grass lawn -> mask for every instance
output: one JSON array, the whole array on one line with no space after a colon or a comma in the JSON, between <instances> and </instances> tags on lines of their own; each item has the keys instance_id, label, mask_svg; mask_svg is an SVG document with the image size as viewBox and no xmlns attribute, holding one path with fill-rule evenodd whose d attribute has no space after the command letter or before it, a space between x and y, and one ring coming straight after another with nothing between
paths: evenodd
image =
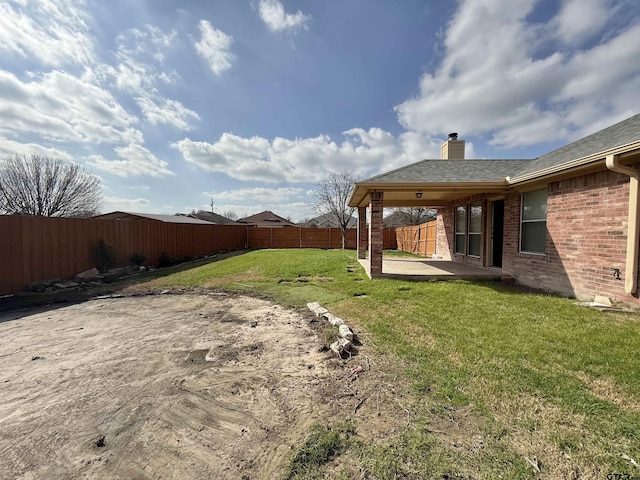
<instances>
[{"instance_id":1,"label":"grass lawn","mask_svg":"<svg viewBox=\"0 0 640 480\"><path fill-rule=\"evenodd\" d=\"M355 457L373 478L567 478L640 478L640 438L640 320L637 314L601 312L574 305L571 299L525 292L494 282L413 282L367 279L353 251L295 250L261 250L241 255L153 280L156 285L212 286L267 295L286 306L302 306L316 300L350 323L366 330L379 350L398 358L411 385L417 410L410 428L388 445L366 445L345 435L342 448ZM467 438L462 439L465 449L442 438L437 427L448 420L454 422L464 414Z\"/></svg>"}]
</instances>

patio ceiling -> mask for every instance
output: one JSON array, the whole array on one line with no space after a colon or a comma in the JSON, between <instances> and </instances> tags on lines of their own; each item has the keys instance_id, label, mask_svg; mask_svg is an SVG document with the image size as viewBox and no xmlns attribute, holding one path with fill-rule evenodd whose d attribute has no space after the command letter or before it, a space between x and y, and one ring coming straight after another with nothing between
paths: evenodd
<instances>
[{"instance_id":1,"label":"patio ceiling","mask_svg":"<svg viewBox=\"0 0 640 480\"><path fill-rule=\"evenodd\" d=\"M353 207L365 207L369 205L369 196L371 192L383 192L383 206L388 207L428 207L433 208L440 207L448 202L478 194L503 194L509 189L506 180L499 182L440 183L375 183L359 182L354 185L348 204ZM417 198L416 193L422 193L421 198Z\"/></svg>"}]
</instances>

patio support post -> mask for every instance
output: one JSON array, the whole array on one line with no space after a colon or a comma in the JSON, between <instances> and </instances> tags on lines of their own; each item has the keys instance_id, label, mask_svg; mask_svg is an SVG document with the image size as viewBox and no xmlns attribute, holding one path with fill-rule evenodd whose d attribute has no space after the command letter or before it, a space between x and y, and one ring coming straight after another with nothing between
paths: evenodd
<instances>
[{"instance_id":1,"label":"patio support post","mask_svg":"<svg viewBox=\"0 0 640 480\"><path fill-rule=\"evenodd\" d=\"M638 270L640 231L640 220L639 195L640 171L632 167L621 165L620 158L616 155L607 155L605 162L607 168L615 172L627 175L630 179L627 230L627 243L625 276L625 292L635 296L638 289Z\"/></svg>"},{"instance_id":2,"label":"patio support post","mask_svg":"<svg viewBox=\"0 0 640 480\"><path fill-rule=\"evenodd\" d=\"M370 274L371 278L382 277L383 232L383 192L377 192L375 191L370 193L370 211L369 234L369 256Z\"/></svg>"},{"instance_id":3,"label":"patio support post","mask_svg":"<svg viewBox=\"0 0 640 480\"><path fill-rule=\"evenodd\" d=\"M366 255L368 236L366 218L366 207L358 207L358 215L357 246L357 251L358 259L365 259Z\"/></svg>"}]
</instances>

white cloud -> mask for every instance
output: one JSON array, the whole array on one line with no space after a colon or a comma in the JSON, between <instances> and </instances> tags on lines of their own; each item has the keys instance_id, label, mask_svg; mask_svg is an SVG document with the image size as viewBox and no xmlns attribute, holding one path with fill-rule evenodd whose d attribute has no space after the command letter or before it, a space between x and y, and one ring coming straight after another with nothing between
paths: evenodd
<instances>
[{"instance_id":1,"label":"white cloud","mask_svg":"<svg viewBox=\"0 0 640 480\"><path fill-rule=\"evenodd\" d=\"M134 28L127 31L119 35L117 39L119 46L119 54L123 54L127 57L146 55L153 57L157 62L162 62L165 57L165 51L170 48L176 40L178 35L175 30L166 33L156 26L147 24L142 29ZM127 49L126 45L133 45Z\"/></svg>"},{"instance_id":2,"label":"white cloud","mask_svg":"<svg viewBox=\"0 0 640 480\"><path fill-rule=\"evenodd\" d=\"M19 154L47 156L56 158L60 158L64 160L74 160L74 158L68 153L66 151L51 147L47 147L34 143L23 143L12 140L6 138L0 137L0 158L4 158L15 154Z\"/></svg>"},{"instance_id":3,"label":"white cloud","mask_svg":"<svg viewBox=\"0 0 640 480\"><path fill-rule=\"evenodd\" d=\"M107 159L99 155L90 155L88 164L100 170L122 177L142 176L163 177L174 174L168 167L168 163L159 159L151 152L143 146L135 144L131 144L126 147L116 147L114 150L119 159Z\"/></svg>"},{"instance_id":4,"label":"white cloud","mask_svg":"<svg viewBox=\"0 0 640 480\"><path fill-rule=\"evenodd\" d=\"M176 100L167 98L161 94L160 87L167 85L175 85L181 77L175 70L166 72L162 66L166 52L175 43L177 34L174 30L166 34L156 26L147 25L142 29L131 29L117 36L118 45L116 55L118 62L115 66L105 64L98 67L87 76L94 75L99 79L114 84L119 89L130 93L139 107L146 120L153 125L166 124L184 131L193 130L192 120L200 120L199 115Z\"/></svg>"},{"instance_id":5,"label":"white cloud","mask_svg":"<svg viewBox=\"0 0 640 480\"><path fill-rule=\"evenodd\" d=\"M565 44L570 45L579 43L593 36L606 27L608 19L617 13L618 9L611 0L565 0L558 14L551 24L552 30Z\"/></svg>"},{"instance_id":6,"label":"white cloud","mask_svg":"<svg viewBox=\"0 0 640 480\"><path fill-rule=\"evenodd\" d=\"M145 94L135 98L147 121L154 125L161 123L168 124L185 131L194 129L189 122L190 119L199 120L200 118L196 112L187 108L181 103L175 100L168 99L155 95Z\"/></svg>"},{"instance_id":7,"label":"white cloud","mask_svg":"<svg viewBox=\"0 0 640 480\"><path fill-rule=\"evenodd\" d=\"M122 211L137 212L141 213L146 212L151 203L148 199L142 198L125 198L114 196L103 196L103 210L105 213L113 211Z\"/></svg>"},{"instance_id":8,"label":"white cloud","mask_svg":"<svg viewBox=\"0 0 640 480\"><path fill-rule=\"evenodd\" d=\"M0 70L0 115L3 120L0 126L0 132L26 133L39 135L43 138L62 142L108 142L119 143L142 142L142 133L130 126L137 122L137 118L129 114L114 98L110 92L95 84L81 79L62 71L54 71L41 75L34 75L34 81L23 82L10 72Z\"/></svg>"},{"instance_id":9,"label":"white cloud","mask_svg":"<svg viewBox=\"0 0 640 480\"><path fill-rule=\"evenodd\" d=\"M89 34L89 27L85 20L84 1L62 0L41 0L34 2L16 1L0 2L0 49L26 57L35 57L44 65L55 67L70 65L85 65L93 63L95 54L93 41Z\"/></svg>"},{"instance_id":10,"label":"white cloud","mask_svg":"<svg viewBox=\"0 0 640 480\"><path fill-rule=\"evenodd\" d=\"M288 203L293 199L298 199L306 194L305 189L292 187L274 188L255 187L253 188L244 188L219 192L204 192L203 195L208 198L214 200L214 204L216 205L222 202L232 202L236 205L240 204L245 205L254 205L257 203L269 203L273 204Z\"/></svg>"},{"instance_id":11,"label":"white cloud","mask_svg":"<svg viewBox=\"0 0 640 480\"><path fill-rule=\"evenodd\" d=\"M298 28L306 28L311 16L303 14L299 9L295 14L285 13L284 7L279 0L260 0L259 9L260 18L267 26L270 31L275 32L280 32L286 30L294 30Z\"/></svg>"},{"instance_id":12,"label":"white cloud","mask_svg":"<svg viewBox=\"0 0 640 480\"><path fill-rule=\"evenodd\" d=\"M274 183L291 182L315 182L329 171L342 171L347 164L363 176L371 173L389 169L426 158L439 158L441 142L429 139L418 133L404 134L397 138L382 129L374 128L368 130L352 129L344 132L345 139L340 145L326 135L310 138L292 140L278 137L271 140L260 137L243 138L229 133L223 134L216 143L198 142L186 138L171 145L181 152L185 160L209 171L224 173L233 178L245 181L257 181Z\"/></svg>"},{"instance_id":13,"label":"white cloud","mask_svg":"<svg viewBox=\"0 0 640 480\"><path fill-rule=\"evenodd\" d=\"M150 186L145 184L141 184L137 185L134 185L127 187L133 190L140 191L148 191L150 190Z\"/></svg>"},{"instance_id":14,"label":"white cloud","mask_svg":"<svg viewBox=\"0 0 640 480\"><path fill-rule=\"evenodd\" d=\"M612 12L606 10L610 2L603 0L589 0L584 3L585 15L576 17L572 30L567 26L572 12L584 5L568 0L547 25L529 23L528 17L534 6L534 0L488 0L482 1L464 0L459 3L458 9L448 26L444 40L445 56L437 70L421 77L419 94L396 107L400 123L409 130L433 135L456 131L464 135L489 134L493 145L508 147L530 145L546 141L571 140L577 133L591 133L597 124L606 125L635 113L629 105L640 105L640 91L637 87L640 76L640 64L636 60L640 55L640 24L632 22L630 27L604 35L598 22L606 23ZM563 42L591 39L591 45L580 49ZM599 43L592 40L595 34L601 35ZM557 32L562 24L566 30ZM468 41L472 32L474 41Z\"/></svg>"},{"instance_id":15,"label":"white cloud","mask_svg":"<svg viewBox=\"0 0 640 480\"><path fill-rule=\"evenodd\" d=\"M197 52L207 63L214 74L219 76L225 71L231 68L235 56L229 51L234 38L213 27L209 21L201 20L199 25L201 34L201 39L194 46Z\"/></svg>"}]
</instances>

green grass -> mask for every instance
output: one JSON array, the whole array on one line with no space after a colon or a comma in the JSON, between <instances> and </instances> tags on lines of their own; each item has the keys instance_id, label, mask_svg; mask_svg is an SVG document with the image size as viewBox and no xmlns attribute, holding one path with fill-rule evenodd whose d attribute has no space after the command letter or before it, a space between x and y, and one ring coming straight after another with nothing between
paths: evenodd
<instances>
[{"instance_id":1,"label":"green grass","mask_svg":"<svg viewBox=\"0 0 640 480\"><path fill-rule=\"evenodd\" d=\"M640 477L640 471L621 455L627 455L640 463L640 323L636 314L605 313L577 306L570 299L526 292L494 282L411 282L368 279L351 251L293 250L263 250L249 253L154 280L157 285L215 286L270 296L286 306L302 306L316 300L350 322L368 330L381 352L395 356L405 366L406 376L413 389L414 400L424 405L411 429L386 445L363 445L352 441L346 446L376 478L452 478L605 478L608 473L626 473ZM464 423L469 435L483 438L482 446L471 450L448 445L439 436L425 433L441 419L460 411L468 412L471 420ZM537 474L526 460L536 457L543 473Z\"/></svg>"},{"instance_id":2,"label":"green grass","mask_svg":"<svg viewBox=\"0 0 640 480\"><path fill-rule=\"evenodd\" d=\"M350 445L351 441L351 437L355 431L350 423L346 422L332 427L316 424L312 426L308 435L303 444L298 447L292 456L291 461L282 480L307 479L322 478L322 472L320 468L330 460Z\"/></svg>"}]
</instances>

